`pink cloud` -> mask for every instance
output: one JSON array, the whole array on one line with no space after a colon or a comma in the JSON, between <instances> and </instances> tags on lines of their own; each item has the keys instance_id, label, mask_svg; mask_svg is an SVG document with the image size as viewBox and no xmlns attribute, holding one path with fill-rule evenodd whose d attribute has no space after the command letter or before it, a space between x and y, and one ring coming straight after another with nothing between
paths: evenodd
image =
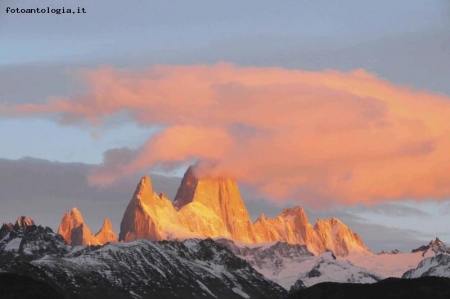
<instances>
[{"instance_id":1,"label":"pink cloud","mask_svg":"<svg viewBox=\"0 0 450 299\"><path fill-rule=\"evenodd\" d=\"M261 192L277 200L292 199L319 206L333 202L339 204L374 203L386 200L413 199L442 199L450 197L450 97L396 85L361 70L346 73L335 71L311 72L273 68L241 67L220 63L215 65L177 66L159 66L143 71L133 71L108 68L85 72L83 76L90 91L82 95L65 98L53 98L45 105L23 105L0 108L0 113L9 115L60 114L63 122L72 124L84 120L95 123L125 110L141 125L159 125L165 128L146 142L141 148L133 150L115 150L105 153L104 163L93 170L89 181L94 184L109 184L118 178L160 165L199 160L199 174L211 176L231 176L241 181L255 186Z\"/></svg>"}]
</instances>

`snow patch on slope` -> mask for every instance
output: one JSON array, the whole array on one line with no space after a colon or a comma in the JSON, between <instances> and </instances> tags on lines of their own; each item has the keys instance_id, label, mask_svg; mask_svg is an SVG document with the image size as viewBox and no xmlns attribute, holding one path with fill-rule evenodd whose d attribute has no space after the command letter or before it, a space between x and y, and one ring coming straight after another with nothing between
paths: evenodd
<instances>
[{"instance_id":1,"label":"snow patch on slope","mask_svg":"<svg viewBox=\"0 0 450 299\"><path fill-rule=\"evenodd\" d=\"M419 263L416 268L410 270L406 272L403 276L403 278L416 278L430 276L446 277L450 277L450 255L443 253L433 257L426 258Z\"/></svg>"},{"instance_id":2,"label":"snow patch on slope","mask_svg":"<svg viewBox=\"0 0 450 299\"><path fill-rule=\"evenodd\" d=\"M400 277L408 270L416 267L419 262L423 259L422 253L423 252L390 254L374 254L370 252L351 252L347 257L338 259L349 261L356 266L371 270L386 278L389 277Z\"/></svg>"},{"instance_id":3,"label":"snow patch on slope","mask_svg":"<svg viewBox=\"0 0 450 299\"><path fill-rule=\"evenodd\" d=\"M248 299L249 298L251 297L240 289L235 287L231 289L233 290L232 291L236 293L244 298Z\"/></svg>"},{"instance_id":4,"label":"snow patch on slope","mask_svg":"<svg viewBox=\"0 0 450 299\"><path fill-rule=\"evenodd\" d=\"M22 238L15 238L12 240L7 244L6 245L3 250L8 251L13 251L18 252Z\"/></svg>"},{"instance_id":5,"label":"snow patch on slope","mask_svg":"<svg viewBox=\"0 0 450 299\"><path fill-rule=\"evenodd\" d=\"M345 260L337 260L331 252L326 252L320 256L313 268L309 272L301 274L299 278L304 284L307 287L323 282L355 283L374 283L383 279L375 273L367 269L356 266L350 262Z\"/></svg>"}]
</instances>

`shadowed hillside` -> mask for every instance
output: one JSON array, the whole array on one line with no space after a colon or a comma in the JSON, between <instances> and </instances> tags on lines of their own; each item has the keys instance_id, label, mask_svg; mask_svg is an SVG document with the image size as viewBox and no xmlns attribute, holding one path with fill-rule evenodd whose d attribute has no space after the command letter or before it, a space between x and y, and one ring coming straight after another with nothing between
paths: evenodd
<instances>
[{"instance_id":1,"label":"shadowed hillside","mask_svg":"<svg viewBox=\"0 0 450 299\"><path fill-rule=\"evenodd\" d=\"M450 279L439 277L425 277L414 279L407 279L389 278L374 284L331 283L331 282L320 283L311 287L296 292L288 296L288 299L339 299L343 298L348 299L352 299L371 298L376 299L381 298L385 299L390 298L406 298L410 299L429 298L450 298Z\"/></svg>"},{"instance_id":2,"label":"shadowed hillside","mask_svg":"<svg viewBox=\"0 0 450 299\"><path fill-rule=\"evenodd\" d=\"M55 289L45 282L35 280L28 276L12 273L0 273L0 298L5 299L27 298L44 299L52 298L53 299L65 298L62 294L58 293Z\"/></svg>"}]
</instances>

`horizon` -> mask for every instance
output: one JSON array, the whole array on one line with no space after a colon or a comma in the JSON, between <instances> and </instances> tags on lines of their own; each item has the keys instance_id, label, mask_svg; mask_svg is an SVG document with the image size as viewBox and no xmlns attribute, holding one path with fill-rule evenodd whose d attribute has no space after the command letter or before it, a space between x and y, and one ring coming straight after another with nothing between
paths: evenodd
<instances>
[{"instance_id":1,"label":"horizon","mask_svg":"<svg viewBox=\"0 0 450 299\"><path fill-rule=\"evenodd\" d=\"M119 234L120 221L140 176L149 174L157 192L164 192L173 201L182 176L189 165L197 164L202 175L231 177L236 180L252 221L261 213L273 217L284 209L299 206L305 209L309 220L336 217L361 236L364 243L375 252L397 249L408 252L438 237L450 245L450 191L449 142L446 134L450 131L450 7L448 1L380 1L368 4L350 0L337 3L292 2L274 5L266 1L211 3L207 1L174 4L140 0L128 5L116 0L106 6L86 0L76 2L87 12L71 15L10 13L7 8L33 6L35 1L6 1L0 7L0 38L5 44L0 64L0 222L14 222L21 214L55 230L67 210L78 206L88 226L95 232L108 217ZM45 6L72 7L73 1L45 1Z\"/></svg>"},{"instance_id":2,"label":"horizon","mask_svg":"<svg viewBox=\"0 0 450 299\"><path fill-rule=\"evenodd\" d=\"M97 234L103 226L103 222L107 219L111 221L113 228L117 234L120 232L120 224L125 209L133 195L142 178L149 177L152 183L154 193L158 195L163 192L173 204L175 198L176 190L181 182L182 177L165 177L157 174L145 173L141 178L134 176L133 180L121 180L118 189L121 189L126 186L129 196L126 198L121 198L123 202L117 202L117 208L108 211L113 211L112 216L103 211L102 217L96 217L97 211L92 212L89 208L91 202L82 202L83 209L75 205L70 207L66 205L66 208L61 205L58 208L60 214L56 215L51 224L44 223L46 218L36 218L40 220L38 221L30 215L19 215L12 219L4 221L2 223L14 223L16 219L23 216L32 219L36 225L48 226L56 233L60 224L65 214L76 208L82 215L86 225L92 230L92 233ZM313 225L319 220L328 220L334 218L342 222L354 232L361 236L363 242L374 253L385 251L389 252L397 249L403 252L409 252L438 238L447 244L444 238L437 235L428 239L424 238L418 239L399 248L388 247L389 242L379 244L365 241L363 236L351 226L358 226L358 223L353 223L354 220L350 212L344 213L341 211L327 211L323 212L306 209L299 204L294 202L290 202L284 205L275 205L266 201L262 203L267 206L261 208L256 206L261 205L261 199L247 201L248 197L257 197L250 188L244 188L244 195L239 182L237 182L240 193L245 205L249 212L252 223L255 223L262 213L268 218L274 218L283 213L285 209L290 210L296 207L302 208L307 214L309 223ZM24 159L33 162L49 162L44 160L38 160L31 158ZM259 213L251 213L252 210L263 210ZM152 177L156 179L156 188ZM166 186L173 187L165 191ZM350 226L347 222L355 224ZM342 216L336 216L337 214Z\"/></svg>"}]
</instances>

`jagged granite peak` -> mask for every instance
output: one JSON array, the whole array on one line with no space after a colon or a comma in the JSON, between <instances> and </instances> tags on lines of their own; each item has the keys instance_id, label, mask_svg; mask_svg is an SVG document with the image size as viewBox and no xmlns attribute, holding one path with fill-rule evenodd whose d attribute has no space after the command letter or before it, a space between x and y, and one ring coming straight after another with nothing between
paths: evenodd
<instances>
[{"instance_id":1,"label":"jagged granite peak","mask_svg":"<svg viewBox=\"0 0 450 299\"><path fill-rule=\"evenodd\" d=\"M249 243L253 243L257 241L253 228L253 226L247 210L243 201L236 181L228 178L200 178L195 174L195 169L192 165L187 170L182 180L174 201L174 205L177 210L183 214L184 209L192 210L193 206L199 206L195 210L209 211L215 214L214 220L216 227L214 231L218 233L216 236L230 236L235 240ZM187 206L192 205L192 207Z\"/></svg>"},{"instance_id":2,"label":"jagged granite peak","mask_svg":"<svg viewBox=\"0 0 450 299\"><path fill-rule=\"evenodd\" d=\"M409 270L403 274L402 278L406 278L409 279L413 278L433 276L444 277L450 277L450 255L446 253L440 253L435 256L425 258L418 264L416 268Z\"/></svg>"},{"instance_id":3,"label":"jagged granite peak","mask_svg":"<svg viewBox=\"0 0 450 299\"><path fill-rule=\"evenodd\" d=\"M261 214L261 216L253 223L253 227L256 235L259 241L264 242L271 242L275 241L280 240L280 235L279 233L273 225L273 224L269 222L267 216L266 218L265 214Z\"/></svg>"},{"instance_id":4,"label":"jagged granite peak","mask_svg":"<svg viewBox=\"0 0 450 299\"><path fill-rule=\"evenodd\" d=\"M326 249L330 249L338 256L344 256L348 255L351 250L363 250L370 251L364 244L361 238L358 234L354 232L338 219L333 217L334 218L324 220L318 219L315 224L314 228L319 238L325 246Z\"/></svg>"},{"instance_id":5,"label":"jagged granite peak","mask_svg":"<svg viewBox=\"0 0 450 299\"><path fill-rule=\"evenodd\" d=\"M30 226L35 225L34 221L31 219L27 217L23 216L19 216L14 225L19 228L23 228L23 229Z\"/></svg>"},{"instance_id":6,"label":"jagged granite peak","mask_svg":"<svg viewBox=\"0 0 450 299\"><path fill-rule=\"evenodd\" d=\"M173 203L163 192L158 195L153 191L150 178L145 175L140 181L133 196L128 205L123 217L120 228L119 241L131 241L142 238L154 241L168 239L182 239L196 237L210 237L217 238L222 237L249 244L281 241L289 243L306 245L311 252L319 254L328 249L333 250L337 256L346 256L351 249L367 250L358 235L354 233L338 219L320 220L314 226L309 223L307 215L303 208L297 206L289 209L284 209L282 213L274 218L267 218L264 214L252 223L235 180L228 178L201 176L197 175L195 166L190 166L184 175Z\"/></svg>"},{"instance_id":7,"label":"jagged granite peak","mask_svg":"<svg viewBox=\"0 0 450 299\"><path fill-rule=\"evenodd\" d=\"M90 229L84 222L83 216L79 210L75 206L71 211L67 211L63 217L61 221L60 225L58 229L58 233L65 239L68 244L75 245L98 245L99 243L95 237L92 233Z\"/></svg>"},{"instance_id":8,"label":"jagged granite peak","mask_svg":"<svg viewBox=\"0 0 450 299\"><path fill-rule=\"evenodd\" d=\"M0 252L4 251L36 258L38 258L50 253L60 256L59 255L67 253L69 247L61 235L54 233L51 228L47 227L37 226L32 219L22 216L18 218L14 226L10 223L4 224L0 229Z\"/></svg>"},{"instance_id":9,"label":"jagged granite peak","mask_svg":"<svg viewBox=\"0 0 450 299\"><path fill-rule=\"evenodd\" d=\"M307 216L304 210L300 207L297 206L289 209L283 209L282 214L274 218L266 218L260 217L254 224L255 233L259 236L262 242L283 241L293 244L307 244L313 242L316 237L314 235L314 228L309 224Z\"/></svg>"},{"instance_id":10,"label":"jagged granite peak","mask_svg":"<svg viewBox=\"0 0 450 299\"><path fill-rule=\"evenodd\" d=\"M450 254L450 247L449 247L437 237L436 236L435 240L431 240L428 245L423 245L417 248L412 250L412 253L418 252L422 252L422 257L437 255L435 254L443 253Z\"/></svg>"},{"instance_id":11,"label":"jagged granite peak","mask_svg":"<svg viewBox=\"0 0 450 299\"><path fill-rule=\"evenodd\" d=\"M269 242L278 240L287 242L291 244L305 244L312 253L319 254L329 249L339 256L347 256L352 249L361 250L369 250L363 243L359 235L353 232L344 224L336 218L317 220L313 227L309 222L306 213L301 207L296 207L289 209L284 209L281 215L274 218L259 217L254 224L255 233L259 236L262 242Z\"/></svg>"},{"instance_id":12,"label":"jagged granite peak","mask_svg":"<svg viewBox=\"0 0 450 299\"><path fill-rule=\"evenodd\" d=\"M142 177L137 186L136 190L127 207L121 222L119 236L119 241L123 241L128 242L143 238L153 241L167 239L171 238L173 234L171 229L175 227L179 227L179 221L176 216L176 212L171 201L164 196L158 196L153 190L150 178L147 175Z\"/></svg>"},{"instance_id":13,"label":"jagged granite peak","mask_svg":"<svg viewBox=\"0 0 450 299\"><path fill-rule=\"evenodd\" d=\"M253 243L255 239L251 222L238 190L237 185L234 181L225 179L213 180L200 180L194 175L192 166L187 171L178 190L177 200L173 204L164 194L158 195L152 190L150 179L146 176L142 178L123 216L119 236L119 241L131 241L142 238L154 241L166 239L181 239L191 237L232 237L245 242Z\"/></svg>"},{"instance_id":14,"label":"jagged granite peak","mask_svg":"<svg viewBox=\"0 0 450 299\"><path fill-rule=\"evenodd\" d=\"M148 175L144 175L141 179L136 188L135 192L133 196L134 197L138 198L147 204L151 203L151 200L153 196L153 189L151 180L149 176Z\"/></svg>"},{"instance_id":15,"label":"jagged granite peak","mask_svg":"<svg viewBox=\"0 0 450 299\"><path fill-rule=\"evenodd\" d=\"M182 207L191 202L194 198L195 190L198 184L198 180L194 173L194 166L189 166L185 173L183 177L180 185L177 191L174 201L174 206L178 211Z\"/></svg>"},{"instance_id":16,"label":"jagged granite peak","mask_svg":"<svg viewBox=\"0 0 450 299\"><path fill-rule=\"evenodd\" d=\"M100 230L95 236L99 244L105 244L109 242L117 242L118 240L117 234L115 232L109 219L105 219L101 229Z\"/></svg>"}]
</instances>

